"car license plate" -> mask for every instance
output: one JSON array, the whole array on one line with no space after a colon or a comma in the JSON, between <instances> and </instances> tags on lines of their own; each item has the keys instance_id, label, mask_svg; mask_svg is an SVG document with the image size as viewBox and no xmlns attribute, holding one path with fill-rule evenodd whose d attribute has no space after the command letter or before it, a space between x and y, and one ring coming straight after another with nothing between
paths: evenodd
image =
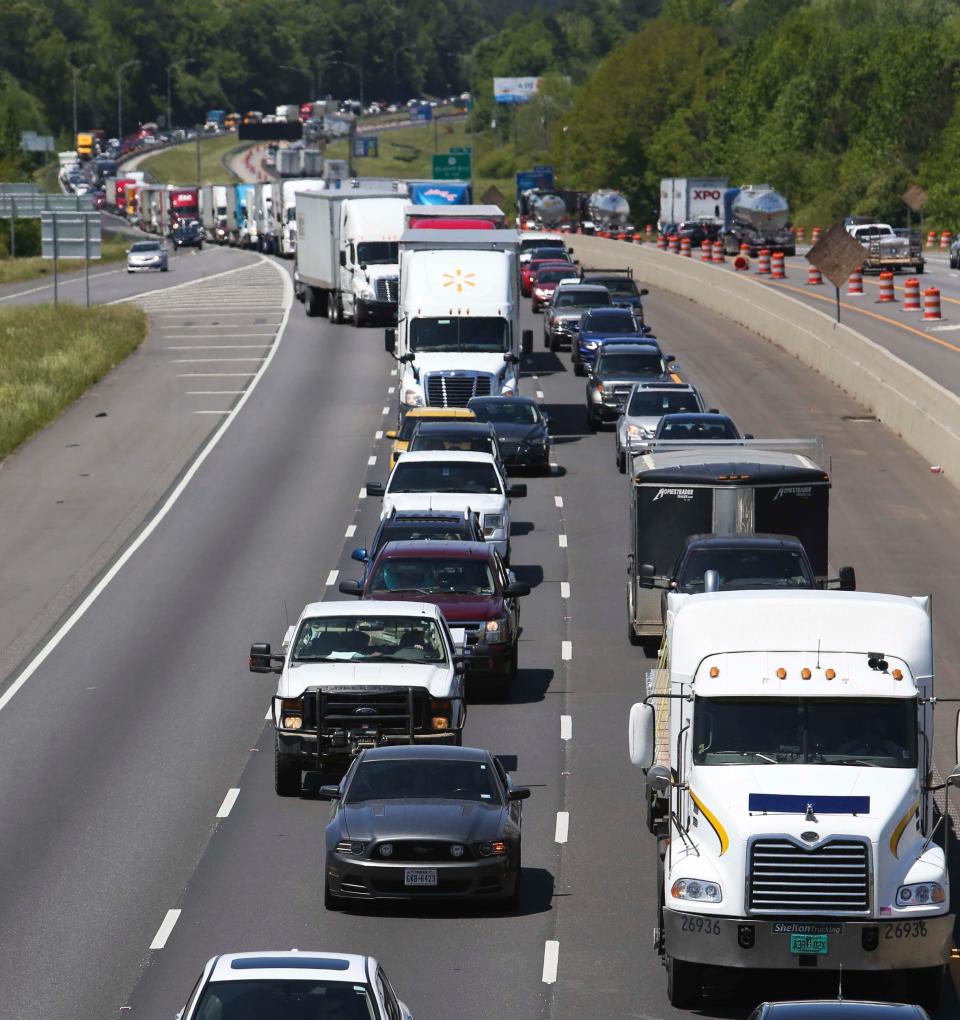
<instances>
[{"instance_id":1,"label":"car license plate","mask_svg":"<svg viewBox=\"0 0 960 1020\"><path fill-rule=\"evenodd\" d=\"M790 952L795 955L809 954L824 955L828 954L828 935L807 935L791 934L790 939Z\"/></svg>"},{"instance_id":2,"label":"car license plate","mask_svg":"<svg viewBox=\"0 0 960 1020\"><path fill-rule=\"evenodd\" d=\"M425 887L423 886L434 887L438 886L437 869L433 868L413 869L405 869L405 885L410 886Z\"/></svg>"}]
</instances>

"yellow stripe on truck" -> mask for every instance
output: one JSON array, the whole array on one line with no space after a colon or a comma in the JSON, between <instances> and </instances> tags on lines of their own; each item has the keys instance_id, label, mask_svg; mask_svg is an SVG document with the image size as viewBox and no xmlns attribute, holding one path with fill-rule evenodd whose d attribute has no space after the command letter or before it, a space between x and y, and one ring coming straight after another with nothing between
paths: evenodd
<instances>
[{"instance_id":1,"label":"yellow stripe on truck","mask_svg":"<svg viewBox=\"0 0 960 1020\"><path fill-rule=\"evenodd\" d=\"M716 817L702 802L691 789L690 794L692 799L701 813L714 831L720 843L720 856L722 857L729 847L729 838L724 828Z\"/></svg>"}]
</instances>

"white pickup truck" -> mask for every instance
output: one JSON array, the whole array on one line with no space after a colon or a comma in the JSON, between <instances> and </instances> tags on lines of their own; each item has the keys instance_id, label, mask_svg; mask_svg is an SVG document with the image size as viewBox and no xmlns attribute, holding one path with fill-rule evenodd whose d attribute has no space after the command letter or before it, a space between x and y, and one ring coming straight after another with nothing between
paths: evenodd
<instances>
[{"instance_id":1,"label":"white pickup truck","mask_svg":"<svg viewBox=\"0 0 960 1020\"><path fill-rule=\"evenodd\" d=\"M890 225L885 223L848 223L846 228L849 234L867 250L862 266L865 272L904 269L911 269L918 274L924 273L925 261L919 232L899 233Z\"/></svg>"},{"instance_id":2,"label":"white pickup truck","mask_svg":"<svg viewBox=\"0 0 960 1020\"><path fill-rule=\"evenodd\" d=\"M438 606L418 602L369 600L307 604L296 624L287 629L280 654L274 654L269 643L254 643L250 649L249 669L256 673L280 673L280 680L271 705L275 727L275 790L279 796L299 796L304 770L326 771L347 766L363 749L381 746L420 743L460 745L466 716L463 688L464 661L457 655L450 630Z\"/></svg>"},{"instance_id":3,"label":"white pickup truck","mask_svg":"<svg viewBox=\"0 0 960 1020\"><path fill-rule=\"evenodd\" d=\"M510 498L527 496L526 484L508 484L492 455L487 453L460 451L422 451L402 453L386 485L376 483L367 485L367 495L382 497L381 518L387 517L394 511L446 510L471 511L479 516L485 541L493 543L503 560L509 562L511 521L510 512Z\"/></svg>"}]
</instances>

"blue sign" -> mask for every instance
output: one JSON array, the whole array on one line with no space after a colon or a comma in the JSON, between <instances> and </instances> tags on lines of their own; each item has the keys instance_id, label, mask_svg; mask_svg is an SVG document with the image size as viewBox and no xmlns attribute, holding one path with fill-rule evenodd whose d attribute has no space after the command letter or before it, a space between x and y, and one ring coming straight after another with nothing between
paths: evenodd
<instances>
[{"instance_id":1,"label":"blue sign","mask_svg":"<svg viewBox=\"0 0 960 1020\"><path fill-rule=\"evenodd\" d=\"M535 188L547 190L554 189L554 175L552 166L530 171L517 172L516 177L516 194L518 195L525 191Z\"/></svg>"},{"instance_id":2,"label":"blue sign","mask_svg":"<svg viewBox=\"0 0 960 1020\"><path fill-rule=\"evenodd\" d=\"M413 121L431 121L433 117L432 107L428 104L424 104L416 106L410 108L410 119Z\"/></svg>"},{"instance_id":3,"label":"blue sign","mask_svg":"<svg viewBox=\"0 0 960 1020\"><path fill-rule=\"evenodd\" d=\"M378 158L378 139L375 135L374 137L354 137L352 144L352 154L353 158L362 157Z\"/></svg>"},{"instance_id":4,"label":"blue sign","mask_svg":"<svg viewBox=\"0 0 960 1020\"><path fill-rule=\"evenodd\" d=\"M412 203L420 205L454 205L470 203L471 189L470 184L465 182L444 181L442 182L411 182L409 186L409 196Z\"/></svg>"}]
</instances>

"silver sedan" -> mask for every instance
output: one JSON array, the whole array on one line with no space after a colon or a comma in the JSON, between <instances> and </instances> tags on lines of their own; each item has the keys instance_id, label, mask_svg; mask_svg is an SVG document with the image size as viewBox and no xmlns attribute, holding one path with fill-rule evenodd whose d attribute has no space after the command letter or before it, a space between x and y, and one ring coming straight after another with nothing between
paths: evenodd
<instances>
[{"instance_id":1,"label":"silver sedan","mask_svg":"<svg viewBox=\"0 0 960 1020\"><path fill-rule=\"evenodd\" d=\"M666 414L684 412L701 412L705 410L703 400L697 388L691 384L683 383L649 382L635 384L626 402L624 412L618 419L616 425L616 460L619 471L625 474L628 456L652 440L660 420Z\"/></svg>"},{"instance_id":2,"label":"silver sedan","mask_svg":"<svg viewBox=\"0 0 960 1020\"><path fill-rule=\"evenodd\" d=\"M168 254L163 244L158 241L138 241L133 244L127 253L127 269L128 273L153 270L168 271Z\"/></svg>"}]
</instances>

